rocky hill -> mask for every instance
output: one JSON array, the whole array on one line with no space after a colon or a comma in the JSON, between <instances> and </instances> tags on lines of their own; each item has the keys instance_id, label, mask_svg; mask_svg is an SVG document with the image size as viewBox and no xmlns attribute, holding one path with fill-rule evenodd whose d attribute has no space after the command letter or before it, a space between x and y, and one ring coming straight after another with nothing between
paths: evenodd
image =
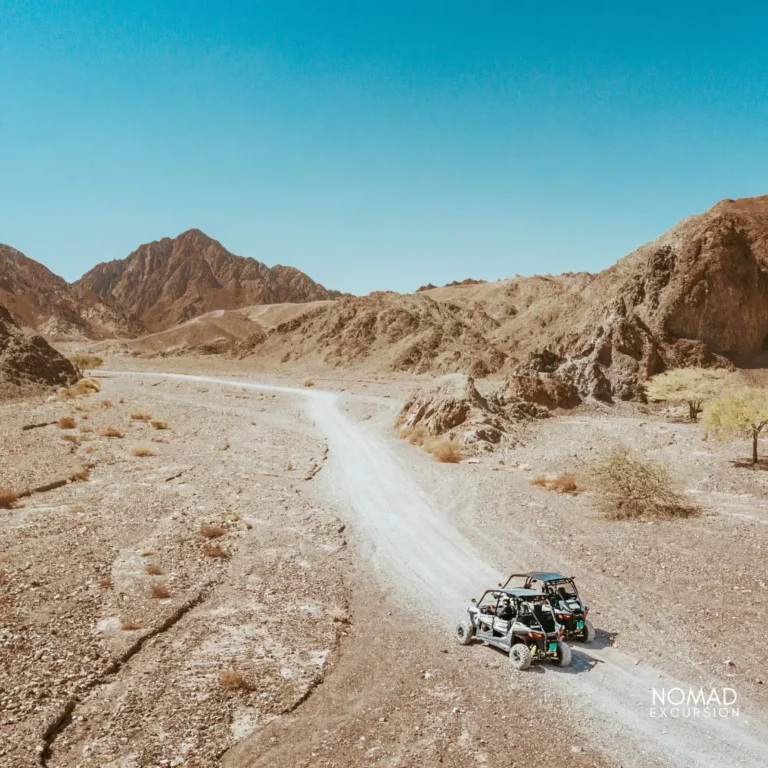
<instances>
[{"instance_id":1,"label":"rocky hill","mask_svg":"<svg viewBox=\"0 0 768 768\"><path fill-rule=\"evenodd\" d=\"M127 314L136 317L151 333L164 330L215 310L228 310L252 305L288 302L305 302L337 298L342 294L328 290L297 269L280 265L270 268L255 259L236 256L199 230L192 229L173 239L165 238L141 246L126 258L97 265L74 284L83 293L91 292L103 299L112 301Z\"/></svg>"},{"instance_id":2,"label":"rocky hill","mask_svg":"<svg viewBox=\"0 0 768 768\"><path fill-rule=\"evenodd\" d=\"M44 266L9 246L0 244L0 301L11 313L18 320L50 338L71 339L98 339L116 336L134 336L144 329L110 301L101 298L87 290L76 290L62 278L54 274Z\"/></svg>"},{"instance_id":3,"label":"rocky hill","mask_svg":"<svg viewBox=\"0 0 768 768\"><path fill-rule=\"evenodd\" d=\"M51 346L40 336L28 332L19 325L4 306L0 305L0 401L23 394L32 389L54 386L64 386L74 383L77 379L77 372L71 363Z\"/></svg>"}]
</instances>

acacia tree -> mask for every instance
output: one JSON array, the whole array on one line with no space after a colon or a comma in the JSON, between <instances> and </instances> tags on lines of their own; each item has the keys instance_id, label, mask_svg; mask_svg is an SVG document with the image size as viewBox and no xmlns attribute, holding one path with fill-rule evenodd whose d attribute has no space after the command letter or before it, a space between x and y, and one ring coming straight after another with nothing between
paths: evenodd
<instances>
[{"instance_id":1,"label":"acacia tree","mask_svg":"<svg viewBox=\"0 0 768 768\"><path fill-rule=\"evenodd\" d=\"M758 440L761 434L768 426L768 389L753 387L744 387L730 393L708 405L704 411L703 422L707 429L712 432L716 439L727 439L745 435L752 437L752 464L758 464Z\"/></svg>"},{"instance_id":2,"label":"acacia tree","mask_svg":"<svg viewBox=\"0 0 768 768\"><path fill-rule=\"evenodd\" d=\"M669 402L688 403L690 421L696 421L705 403L716 398L721 394L726 380L730 374L727 370L720 369L688 368L671 369L650 379L646 384L646 393L650 400Z\"/></svg>"}]
</instances>

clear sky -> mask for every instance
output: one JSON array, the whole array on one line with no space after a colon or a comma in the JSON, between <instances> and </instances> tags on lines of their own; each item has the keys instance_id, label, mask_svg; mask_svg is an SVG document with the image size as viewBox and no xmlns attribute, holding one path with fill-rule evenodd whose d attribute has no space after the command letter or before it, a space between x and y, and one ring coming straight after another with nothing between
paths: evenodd
<instances>
[{"instance_id":1,"label":"clear sky","mask_svg":"<svg viewBox=\"0 0 768 768\"><path fill-rule=\"evenodd\" d=\"M423 283L602 268L691 213L704 210L720 199L768 193L768 11L763 4L708 2L578 2L411 0L368 1L112 0L0 0L0 239L72 280L99 261L123 257L142 243L197 226L238 254L299 267L328 286L361 294L375 289L413 290Z\"/></svg>"}]
</instances>

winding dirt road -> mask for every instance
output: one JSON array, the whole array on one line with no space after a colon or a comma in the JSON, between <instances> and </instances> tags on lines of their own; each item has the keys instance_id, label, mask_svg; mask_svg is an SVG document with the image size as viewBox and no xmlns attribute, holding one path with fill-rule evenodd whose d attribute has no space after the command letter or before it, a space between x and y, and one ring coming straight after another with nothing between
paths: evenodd
<instances>
[{"instance_id":1,"label":"winding dirt road","mask_svg":"<svg viewBox=\"0 0 768 768\"><path fill-rule=\"evenodd\" d=\"M410 467L400 458L388 440L371 427L353 420L339 408L339 395L312 389L296 389L207 376L137 372L108 372L113 375L168 378L242 388L290 393L304 399L307 411L330 444L330 456L323 481L337 504L348 516L368 558L386 584L395 586L404 600L422 600L427 596L444 630L449 630L464 608L468 597L501 578L450 522L447 517L422 490ZM739 717L717 718L651 718L652 691L679 689L688 692L689 685L649 666L636 664L629 656L612 647L574 646L574 666L566 670L547 667L541 683L571 700L578 715L599 743L623 766L658 765L683 768L761 768L768 765L768 730L762 715L747 702L738 700Z\"/></svg>"}]
</instances>

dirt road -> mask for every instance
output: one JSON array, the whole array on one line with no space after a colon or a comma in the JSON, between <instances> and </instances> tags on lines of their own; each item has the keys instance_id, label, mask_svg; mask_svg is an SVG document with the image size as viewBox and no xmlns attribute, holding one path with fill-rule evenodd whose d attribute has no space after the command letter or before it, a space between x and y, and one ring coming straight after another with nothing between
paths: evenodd
<instances>
[{"instance_id":1,"label":"dirt road","mask_svg":"<svg viewBox=\"0 0 768 768\"><path fill-rule=\"evenodd\" d=\"M467 600L483 586L495 584L501 578L450 522L443 510L424 493L412 471L383 436L367 424L357 422L342 412L337 394L310 389L294 389L205 376L122 372L118 375L160 376L204 383L292 393L305 399L306 410L330 444L330 456L323 482L341 509L348 514L368 558L386 585L396 587L403 601L428 601L440 631L447 632L460 614ZM709 768L728 766L758 767L768 765L768 729L761 714L746 702L739 700L740 717L703 717L651 718L652 690L690 689L687 684L652 667L638 664L614 647L575 647L574 664L568 671L547 667L540 680L551 690L572 699L580 717L599 743L622 765L655 765Z\"/></svg>"}]
</instances>

